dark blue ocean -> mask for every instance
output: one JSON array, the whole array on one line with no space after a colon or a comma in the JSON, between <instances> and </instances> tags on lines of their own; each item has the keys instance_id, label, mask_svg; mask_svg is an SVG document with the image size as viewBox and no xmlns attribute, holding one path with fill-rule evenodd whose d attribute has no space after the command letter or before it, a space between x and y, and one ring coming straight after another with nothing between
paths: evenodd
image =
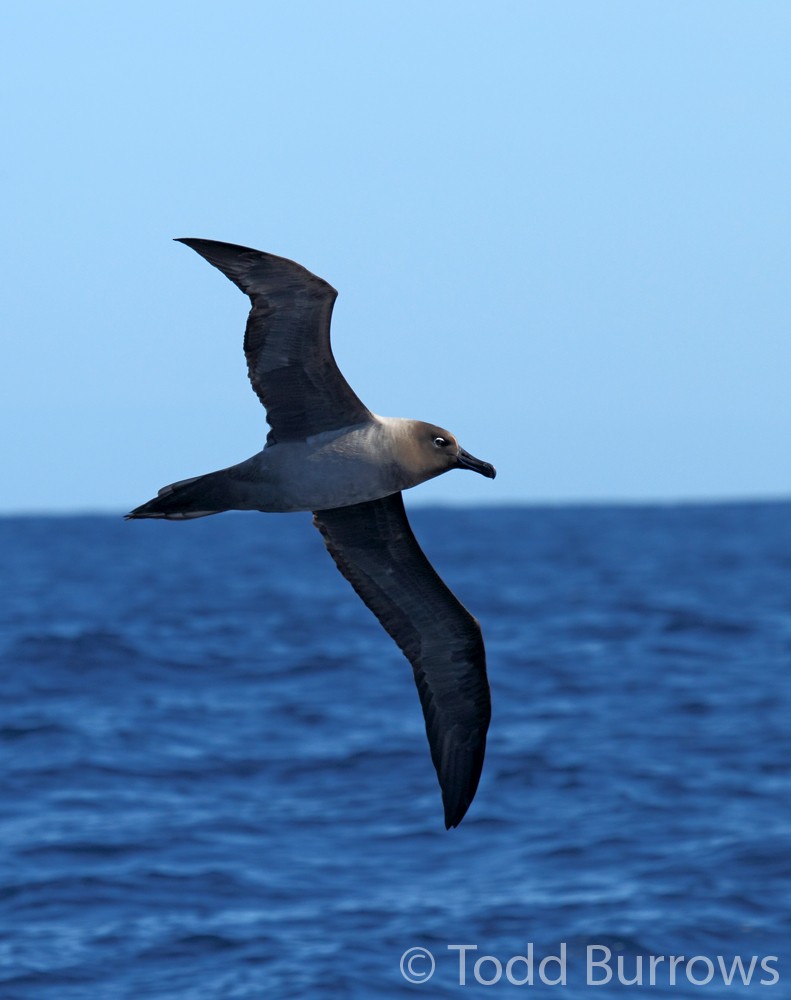
<instances>
[{"instance_id":1,"label":"dark blue ocean","mask_svg":"<svg viewBox=\"0 0 791 1000\"><path fill-rule=\"evenodd\" d=\"M230 514L187 523L125 522L115 517L22 517L1 519L2 587L0 986L0 1000L262 1000L268 998L474 997L791 996L791 504L412 510L412 526L440 573L483 624L494 703L488 751L479 793L461 827L447 833L410 666L330 561L308 515ZM751 985L724 985L738 956ZM532 945L534 985L515 985L527 977Z\"/></svg>"}]
</instances>

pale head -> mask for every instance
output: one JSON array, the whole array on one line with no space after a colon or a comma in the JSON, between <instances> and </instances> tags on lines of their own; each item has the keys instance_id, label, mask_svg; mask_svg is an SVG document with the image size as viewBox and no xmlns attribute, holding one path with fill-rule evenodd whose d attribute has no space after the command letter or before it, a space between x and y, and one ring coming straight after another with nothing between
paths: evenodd
<instances>
[{"instance_id":1,"label":"pale head","mask_svg":"<svg viewBox=\"0 0 791 1000\"><path fill-rule=\"evenodd\" d=\"M407 445L406 464L419 475L421 481L432 478L456 468L474 471L489 478L495 478L496 470L492 465L474 457L462 448L453 434L439 426L415 420L403 421L408 435Z\"/></svg>"}]
</instances>

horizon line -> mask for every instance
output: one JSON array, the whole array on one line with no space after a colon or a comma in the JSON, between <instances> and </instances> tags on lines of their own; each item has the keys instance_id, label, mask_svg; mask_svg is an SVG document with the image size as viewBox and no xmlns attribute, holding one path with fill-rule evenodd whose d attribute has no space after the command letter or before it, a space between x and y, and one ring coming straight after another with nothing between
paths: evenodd
<instances>
[{"instance_id":1,"label":"horizon line","mask_svg":"<svg viewBox=\"0 0 791 1000\"><path fill-rule=\"evenodd\" d=\"M476 501L448 499L423 501L410 499L409 507L413 509L460 509L568 508L575 507L595 508L610 507L681 507L760 505L779 505L791 503L791 491L787 494L754 494L664 497L560 498L536 498L485 500ZM0 511L0 519L27 517L33 518L124 517L127 511L113 507L76 507L63 509L39 508L12 508ZM282 512L239 511L230 510L218 512L230 514L269 513L311 513L310 511Z\"/></svg>"}]
</instances>

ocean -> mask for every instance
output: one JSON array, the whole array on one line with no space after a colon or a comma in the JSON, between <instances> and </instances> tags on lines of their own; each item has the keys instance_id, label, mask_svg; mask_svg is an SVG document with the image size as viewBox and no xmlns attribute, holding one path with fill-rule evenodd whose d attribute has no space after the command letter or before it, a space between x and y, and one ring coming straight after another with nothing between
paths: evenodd
<instances>
[{"instance_id":1,"label":"ocean","mask_svg":"<svg viewBox=\"0 0 791 1000\"><path fill-rule=\"evenodd\" d=\"M183 523L122 521L118 516L0 518L2 562L0 733L3 791L0 801L0 1000L261 1000L271 998L469 997L791 996L791 503L723 505L411 509L414 531L442 576L483 625L494 711L481 787L461 827L447 833L410 666L334 567L307 515L230 514Z\"/></svg>"}]
</instances>

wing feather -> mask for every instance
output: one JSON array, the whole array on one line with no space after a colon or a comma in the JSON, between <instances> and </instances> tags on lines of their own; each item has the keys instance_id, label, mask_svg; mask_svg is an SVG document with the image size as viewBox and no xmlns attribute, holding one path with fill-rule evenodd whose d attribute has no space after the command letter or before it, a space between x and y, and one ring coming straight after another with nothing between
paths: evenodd
<instances>
[{"instance_id":1,"label":"wing feather","mask_svg":"<svg viewBox=\"0 0 791 1000\"><path fill-rule=\"evenodd\" d=\"M378 500L314 513L314 521L339 569L411 662L424 716L431 754L441 787L447 828L458 826L476 793L483 763L490 712L490 697L480 625L446 586L423 553L409 525L400 492Z\"/></svg>"},{"instance_id":2,"label":"wing feather","mask_svg":"<svg viewBox=\"0 0 791 1000\"><path fill-rule=\"evenodd\" d=\"M331 285L293 261L245 247L209 240L187 238L178 240L190 247L221 271L251 298L252 306L245 331L244 348L250 381L266 411L271 430L266 443L302 440L312 435L371 420L371 414L349 386L336 364L330 345L330 321L337 292Z\"/></svg>"}]
</instances>

